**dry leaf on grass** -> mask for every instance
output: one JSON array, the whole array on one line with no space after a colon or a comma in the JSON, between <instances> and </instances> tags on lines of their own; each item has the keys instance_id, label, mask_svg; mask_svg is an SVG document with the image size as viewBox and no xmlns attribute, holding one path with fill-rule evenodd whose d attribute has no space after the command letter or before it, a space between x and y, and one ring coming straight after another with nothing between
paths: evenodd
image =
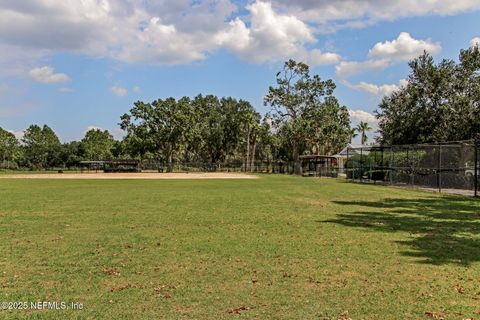
<instances>
[{"instance_id":1,"label":"dry leaf on grass","mask_svg":"<svg viewBox=\"0 0 480 320\"><path fill-rule=\"evenodd\" d=\"M111 288L109 292L120 291L127 289L134 288L138 289L142 289L145 288L141 285L137 285L127 284L115 288Z\"/></svg>"},{"instance_id":2,"label":"dry leaf on grass","mask_svg":"<svg viewBox=\"0 0 480 320\"><path fill-rule=\"evenodd\" d=\"M456 285L455 288L455 290L459 293L463 294L465 291L465 289L459 285Z\"/></svg>"},{"instance_id":3,"label":"dry leaf on grass","mask_svg":"<svg viewBox=\"0 0 480 320\"><path fill-rule=\"evenodd\" d=\"M444 320L444 317L439 314L435 312L428 311L424 313L426 314L425 315L432 318L440 320Z\"/></svg>"},{"instance_id":4,"label":"dry leaf on grass","mask_svg":"<svg viewBox=\"0 0 480 320\"><path fill-rule=\"evenodd\" d=\"M121 275L120 274L120 273L117 269L113 268L106 268L102 269L102 272L106 274L117 276Z\"/></svg>"},{"instance_id":5,"label":"dry leaf on grass","mask_svg":"<svg viewBox=\"0 0 480 320\"><path fill-rule=\"evenodd\" d=\"M177 289L177 286L172 285L168 285L163 284L159 285L152 290L159 292L157 291L161 291L165 289Z\"/></svg>"},{"instance_id":6,"label":"dry leaf on grass","mask_svg":"<svg viewBox=\"0 0 480 320\"><path fill-rule=\"evenodd\" d=\"M229 309L226 311L229 313L236 314L240 314L241 312L250 310L251 308L247 306L241 306L241 307Z\"/></svg>"},{"instance_id":7,"label":"dry leaf on grass","mask_svg":"<svg viewBox=\"0 0 480 320\"><path fill-rule=\"evenodd\" d=\"M344 311L339 317L338 320L353 320L349 317L349 313L348 311Z\"/></svg>"}]
</instances>

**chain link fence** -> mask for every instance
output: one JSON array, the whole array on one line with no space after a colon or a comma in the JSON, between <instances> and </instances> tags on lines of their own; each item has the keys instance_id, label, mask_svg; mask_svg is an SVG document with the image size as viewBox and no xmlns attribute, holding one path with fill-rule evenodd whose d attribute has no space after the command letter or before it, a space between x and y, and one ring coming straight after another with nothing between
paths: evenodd
<instances>
[{"instance_id":1,"label":"chain link fence","mask_svg":"<svg viewBox=\"0 0 480 320\"><path fill-rule=\"evenodd\" d=\"M170 168L172 172L246 172L269 173L292 174L294 169L293 163L284 161L257 161L247 166L243 161L234 161L218 163L190 162L174 162L170 165L166 162L162 162L150 160L143 160L140 164L141 171L150 171L167 172Z\"/></svg>"},{"instance_id":2,"label":"chain link fence","mask_svg":"<svg viewBox=\"0 0 480 320\"><path fill-rule=\"evenodd\" d=\"M351 148L347 148L346 174L348 179L361 182L410 186L420 187L442 191L462 190L477 196L479 188L479 145L478 141L471 140L433 144L402 145L382 146L374 146Z\"/></svg>"}]
</instances>

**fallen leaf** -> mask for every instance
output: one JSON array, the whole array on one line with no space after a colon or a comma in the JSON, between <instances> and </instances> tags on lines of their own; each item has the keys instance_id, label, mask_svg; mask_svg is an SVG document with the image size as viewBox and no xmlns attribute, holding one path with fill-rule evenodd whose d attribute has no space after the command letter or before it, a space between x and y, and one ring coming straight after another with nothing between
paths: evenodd
<instances>
[{"instance_id":1,"label":"fallen leaf","mask_svg":"<svg viewBox=\"0 0 480 320\"><path fill-rule=\"evenodd\" d=\"M241 306L241 307L229 309L226 311L229 313L235 314L239 314L243 311L247 311L251 309L250 307L246 306Z\"/></svg>"},{"instance_id":2,"label":"fallen leaf","mask_svg":"<svg viewBox=\"0 0 480 320\"><path fill-rule=\"evenodd\" d=\"M434 312L429 311L425 312L425 315L432 318L440 320L444 320L444 317L435 312Z\"/></svg>"},{"instance_id":3,"label":"fallen leaf","mask_svg":"<svg viewBox=\"0 0 480 320\"><path fill-rule=\"evenodd\" d=\"M157 291L161 291L165 289L177 289L177 286L172 285L168 285L163 284L159 285L152 290L159 292Z\"/></svg>"},{"instance_id":4,"label":"fallen leaf","mask_svg":"<svg viewBox=\"0 0 480 320\"><path fill-rule=\"evenodd\" d=\"M349 313L348 311L344 311L339 317L338 320L353 320L349 317Z\"/></svg>"},{"instance_id":5,"label":"fallen leaf","mask_svg":"<svg viewBox=\"0 0 480 320\"><path fill-rule=\"evenodd\" d=\"M120 274L120 273L117 269L113 268L104 268L103 270L102 268L102 272L110 275L119 276Z\"/></svg>"},{"instance_id":6,"label":"fallen leaf","mask_svg":"<svg viewBox=\"0 0 480 320\"><path fill-rule=\"evenodd\" d=\"M457 286L456 284L455 289L458 293L463 294L465 291L466 290L462 287L458 285Z\"/></svg>"}]
</instances>

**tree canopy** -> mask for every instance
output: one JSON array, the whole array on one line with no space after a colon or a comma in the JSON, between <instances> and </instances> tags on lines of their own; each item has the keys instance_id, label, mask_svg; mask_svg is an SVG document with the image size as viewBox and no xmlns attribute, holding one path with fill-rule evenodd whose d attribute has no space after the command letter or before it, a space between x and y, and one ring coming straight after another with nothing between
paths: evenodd
<instances>
[{"instance_id":1,"label":"tree canopy","mask_svg":"<svg viewBox=\"0 0 480 320\"><path fill-rule=\"evenodd\" d=\"M409 62L410 70L406 85L383 99L377 111L381 136L380 141L386 144L407 144L463 140L472 139L480 133L480 54L478 46L461 51L458 62L445 59L436 64L431 55L426 52L421 56Z\"/></svg>"},{"instance_id":2,"label":"tree canopy","mask_svg":"<svg viewBox=\"0 0 480 320\"><path fill-rule=\"evenodd\" d=\"M268 92L264 99L264 103L272 108L272 116L277 127L284 127L282 131L291 141L292 159L295 163L295 173L300 174L301 167L299 157L304 148L308 148L313 152L319 153L323 151L328 153L336 151L346 146L350 139L350 122L347 108L339 105L338 100L332 95L337 85L331 80L322 80L319 75L311 76L309 66L301 62L290 60L285 63L283 68L276 76L276 87L270 86Z\"/></svg>"}]
</instances>

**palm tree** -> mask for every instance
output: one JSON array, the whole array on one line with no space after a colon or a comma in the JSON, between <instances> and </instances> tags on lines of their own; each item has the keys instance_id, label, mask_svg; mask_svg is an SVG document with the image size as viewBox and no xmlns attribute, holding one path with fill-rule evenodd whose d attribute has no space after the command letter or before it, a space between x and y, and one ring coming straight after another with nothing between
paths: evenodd
<instances>
[{"instance_id":1,"label":"palm tree","mask_svg":"<svg viewBox=\"0 0 480 320\"><path fill-rule=\"evenodd\" d=\"M350 128L349 134L350 136L350 144L352 144L352 140L356 137L358 136L357 131L357 129L355 128Z\"/></svg>"},{"instance_id":2,"label":"palm tree","mask_svg":"<svg viewBox=\"0 0 480 320\"><path fill-rule=\"evenodd\" d=\"M372 130L372 129L367 122L365 122L361 121L357 126L356 129L360 134L361 132L361 144L364 145L365 145L368 139L367 135L365 134L369 131Z\"/></svg>"}]
</instances>

